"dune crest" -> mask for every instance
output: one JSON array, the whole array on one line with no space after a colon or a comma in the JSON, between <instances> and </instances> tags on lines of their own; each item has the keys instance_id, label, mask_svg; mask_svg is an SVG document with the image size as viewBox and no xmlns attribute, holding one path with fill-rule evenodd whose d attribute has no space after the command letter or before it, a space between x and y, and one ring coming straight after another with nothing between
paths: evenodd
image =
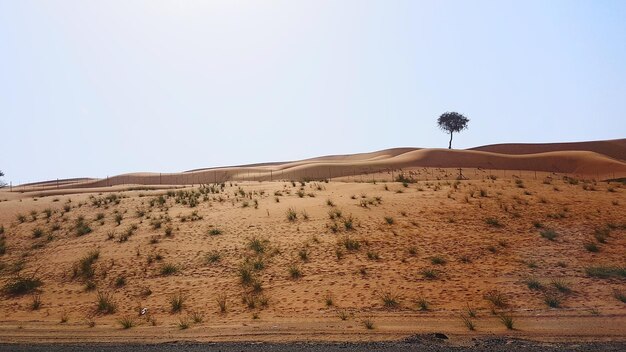
<instances>
[{"instance_id":1,"label":"dune crest","mask_svg":"<svg viewBox=\"0 0 626 352\"><path fill-rule=\"evenodd\" d=\"M464 168L492 170L536 171L571 175L585 178L606 179L626 177L626 139L618 140L574 143L534 144L507 144L487 146L464 150L405 148L394 148L374 152L343 155L333 155L288 162L273 162L236 166L199 169L178 173L132 173L114 176L104 179L78 179L40 182L26 186L35 186L42 190L49 188L63 189L104 187L127 184L146 185L180 185L222 182L232 180L270 181L287 179L296 180L316 180L337 178L360 175L385 174L415 168Z\"/></svg>"}]
</instances>

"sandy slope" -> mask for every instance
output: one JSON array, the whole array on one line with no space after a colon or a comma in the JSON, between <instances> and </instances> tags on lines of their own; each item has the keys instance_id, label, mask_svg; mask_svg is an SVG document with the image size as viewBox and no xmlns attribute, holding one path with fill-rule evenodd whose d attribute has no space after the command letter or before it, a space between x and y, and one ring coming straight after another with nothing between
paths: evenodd
<instances>
[{"instance_id":1,"label":"sandy slope","mask_svg":"<svg viewBox=\"0 0 626 352\"><path fill-rule=\"evenodd\" d=\"M626 139L615 139L617 140L595 141L583 142L561 143L527 144L520 143L516 144L502 144L490 145L473 148L471 150L483 151L506 154L528 154L561 151L590 151L608 156L622 161L626 160Z\"/></svg>"},{"instance_id":2,"label":"sandy slope","mask_svg":"<svg viewBox=\"0 0 626 352\"><path fill-rule=\"evenodd\" d=\"M521 153L539 148L554 150L569 145L532 145L525 149L520 145L512 145L504 151L512 154L470 150L396 148L372 153L323 157L283 163L271 163L231 167L204 169L176 174L142 173L125 174L99 180L59 181L41 182L24 188L41 190L56 189L105 187L124 184L149 185L185 185L222 182L229 180L265 181L274 180L321 180L360 175L383 174L391 175L403 169L430 168L469 168L487 170L541 171L571 175L580 178L608 179L626 177L626 162L594 151L576 150L546 151L538 153ZM580 149L588 145L590 149L608 150L612 156L620 155L619 148L604 148L605 145L616 146L623 144L621 140L616 141L582 143Z\"/></svg>"},{"instance_id":3,"label":"sandy slope","mask_svg":"<svg viewBox=\"0 0 626 352\"><path fill-rule=\"evenodd\" d=\"M572 181L559 177L535 179L533 174L512 178L510 173L495 179L483 170L470 173L474 179L459 182L433 179L446 170L417 168L412 175L431 178L404 186L400 183L313 182L304 184L285 182L228 182L210 192L188 187L186 195L157 190L118 191L113 193L68 194L33 199L32 194L0 192L0 217L6 253L0 256L0 285L4 286L17 275L34 275L44 283L39 290L42 306L32 311L33 295L4 295L0 303L0 340L5 341L73 341L270 340L382 340L438 330L458 337L490 334L561 340L602 339L623 340L626 335L626 304L616 298L626 292L625 277L596 278L585 271L594 266L626 268L626 189L618 183ZM414 150L386 157L385 162L402 168L415 162L438 163L445 157L455 157L457 161L508 163L533 158L585 173L586 168L616 167L615 160L590 152L571 152L571 162L561 152L507 157L481 152ZM74 272L81 259L94 250L98 251L91 278ZM117 308L112 315L97 311L97 291L110 293ZM470 307L476 311L476 331L469 331L459 317ZM170 299L180 293L186 298L182 312L171 312ZM496 291L502 294L507 304L496 308L484 296ZM497 314L512 315L517 330L506 330ZM127 316L139 326L123 331L118 321ZM81 219L92 231L78 236L77 222ZM544 229L554 229L557 237L552 241L539 235ZM241 268L250 268L252 283L244 284ZM224 295L228 312L220 313L216 300ZM350 168L342 162L323 161L324 167ZM557 299L559 308L548 308L545 297ZM162 271L170 263L177 269L171 276ZM287 220L288 208L294 208L297 220ZM282 167L293 169L312 167L309 163ZM191 190L197 195L197 205L190 207ZM527 283L535 278L541 286L532 290ZM361 163L377 163L376 156L367 156ZM137 314L140 307L148 307L149 317ZM347 248L347 238L357 242L358 248ZM300 270L300 278L291 277L291 268ZM193 313L203 316L202 322L193 323ZM428 302L428 310L420 310L420 299ZM341 211L341 217L330 219L329 212ZM207 261L211 254L220 254L216 262ZM367 330L364 321L372 321L375 329ZM189 329L180 329L181 321L190 323ZM569 287L561 293L555 283ZM576 164L583 157L590 166ZM588 251L592 243L599 251ZM256 302L252 308L244 299Z\"/></svg>"}]
</instances>

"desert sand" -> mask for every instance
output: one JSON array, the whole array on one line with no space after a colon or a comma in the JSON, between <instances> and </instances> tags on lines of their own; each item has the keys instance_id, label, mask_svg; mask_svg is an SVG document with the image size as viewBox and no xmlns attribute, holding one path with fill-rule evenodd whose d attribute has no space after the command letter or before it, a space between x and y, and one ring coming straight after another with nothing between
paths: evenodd
<instances>
[{"instance_id":1,"label":"desert sand","mask_svg":"<svg viewBox=\"0 0 626 352\"><path fill-rule=\"evenodd\" d=\"M618 179L626 177L626 140L567 144L486 146L469 150L398 148L371 153L188 171L178 174L136 173L100 179L54 180L0 190L0 286L0 342L148 342L184 340L217 341L363 341L399 339L413 334L439 332L461 339L489 335L513 336L541 340L626 340L626 187Z\"/></svg>"}]
</instances>

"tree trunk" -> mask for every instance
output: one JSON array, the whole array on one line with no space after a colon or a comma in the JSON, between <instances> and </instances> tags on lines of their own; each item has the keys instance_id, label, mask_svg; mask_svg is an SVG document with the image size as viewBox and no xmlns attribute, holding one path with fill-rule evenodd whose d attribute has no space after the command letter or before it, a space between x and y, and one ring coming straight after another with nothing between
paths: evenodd
<instances>
[{"instance_id":1,"label":"tree trunk","mask_svg":"<svg viewBox=\"0 0 626 352\"><path fill-rule=\"evenodd\" d=\"M450 132L450 138L449 145L449 149L451 149L451 145L453 136L453 132Z\"/></svg>"}]
</instances>

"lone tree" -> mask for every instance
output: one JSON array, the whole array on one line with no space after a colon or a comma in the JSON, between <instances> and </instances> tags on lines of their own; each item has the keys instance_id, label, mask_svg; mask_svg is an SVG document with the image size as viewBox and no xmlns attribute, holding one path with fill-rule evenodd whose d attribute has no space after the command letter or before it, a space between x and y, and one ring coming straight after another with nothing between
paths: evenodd
<instances>
[{"instance_id":1,"label":"lone tree","mask_svg":"<svg viewBox=\"0 0 626 352\"><path fill-rule=\"evenodd\" d=\"M7 186L5 185L7 184L0 179L0 188ZM4 174L0 169L0 177L3 177L4 175Z\"/></svg>"},{"instance_id":2,"label":"lone tree","mask_svg":"<svg viewBox=\"0 0 626 352\"><path fill-rule=\"evenodd\" d=\"M466 129L470 120L461 114L456 112L446 112L439 117L437 121L439 128L449 133L450 133L449 149L451 149L451 146L454 132L459 132Z\"/></svg>"}]
</instances>

